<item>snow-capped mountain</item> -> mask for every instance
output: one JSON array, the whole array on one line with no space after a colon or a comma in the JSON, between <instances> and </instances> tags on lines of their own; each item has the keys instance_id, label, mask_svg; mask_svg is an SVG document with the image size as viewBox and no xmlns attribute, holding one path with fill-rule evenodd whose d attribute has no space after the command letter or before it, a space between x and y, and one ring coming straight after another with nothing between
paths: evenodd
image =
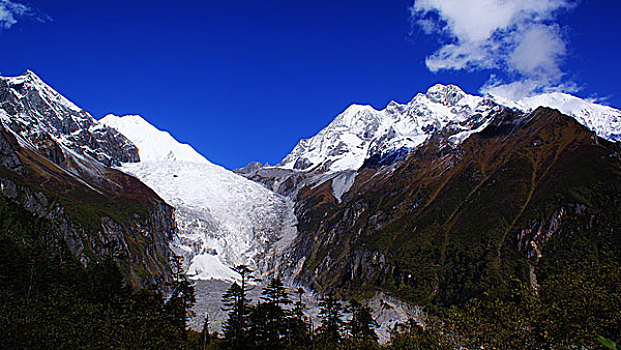
<instances>
[{"instance_id":1,"label":"snow-capped mountain","mask_svg":"<svg viewBox=\"0 0 621 350\"><path fill-rule=\"evenodd\" d=\"M374 154L386 154L399 149L411 149L417 147L436 132L445 129L452 129L457 141L459 133L471 131L482 126L486 115L492 110L499 107L489 99L466 94L459 87L437 85L430 88L426 94L419 94L408 104L400 104L393 101L383 110L377 110L367 105L352 105L339 115L325 128L311 138L301 140L292 151L277 167L287 169L328 172L332 173L347 170L356 170L361 167L365 160ZM470 118L476 115L480 118Z\"/></svg>"},{"instance_id":2,"label":"snow-capped mountain","mask_svg":"<svg viewBox=\"0 0 621 350\"><path fill-rule=\"evenodd\" d=\"M45 240L50 247L66 247L84 264L96 262L114 252L127 258L122 267L128 282L137 287L149 284L163 285L170 280L170 266L166 263L171 253L168 242L175 232L173 210L152 190L135 178L109 166L139 159L138 150L129 140L115 130L101 125L83 110L59 94L32 72L28 71L18 77L0 77L0 195L46 223ZM145 237L148 232L149 245L134 244ZM30 232L36 236L44 232Z\"/></svg>"},{"instance_id":3,"label":"snow-capped mountain","mask_svg":"<svg viewBox=\"0 0 621 350\"><path fill-rule=\"evenodd\" d=\"M494 96L498 103L527 112L535 109L541 106L556 109L562 113L572 117L602 138L612 141L621 141L621 111L608 106L602 105L564 93L558 92L551 92L524 98L517 101L511 101L500 97Z\"/></svg>"},{"instance_id":4,"label":"snow-capped mountain","mask_svg":"<svg viewBox=\"0 0 621 350\"><path fill-rule=\"evenodd\" d=\"M316 135L308 139L301 140L276 168L313 172L330 173L359 169L367 159L373 155L384 155L400 149L412 149L419 146L433 135L442 132L452 145L458 144L471 134L481 130L485 127L490 113L507 107L527 112L541 106L553 108L573 117L588 128L604 138L615 141L621 139L621 111L605 106L600 105L563 93L548 93L525 98L519 101L511 101L492 95L481 96L469 95L456 86L436 84L424 94L418 94L408 103L402 104L392 101L384 110L377 110L367 105L351 105Z\"/></svg>"},{"instance_id":5,"label":"snow-capped mountain","mask_svg":"<svg viewBox=\"0 0 621 350\"><path fill-rule=\"evenodd\" d=\"M139 116L132 115L121 117L109 115L99 121L104 125L114 128L127 137L139 148L140 163L123 163L120 169L139 178L176 209L175 215L180 235L174 243L175 250L186 258L190 275L197 279L211 279L230 280L237 275L228 267L238 264L248 264L262 274L273 268L282 252L289 246L296 234L296 221L292 202L254 182L211 163L187 144L181 144L166 132L159 130Z\"/></svg>"},{"instance_id":6,"label":"snow-capped mountain","mask_svg":"<svg viewBox=\"0 0 621 350\"><path fill-rule=\"evenodd\" d=\"M507 108L528 114L539 106L554 108L572 117L602 138L614 141L621 140L621 111L570 95L556 92L538 95L514 101L491 95L479 96L467 94L457 86L437 84L428 89L426 93L419 93L408 103L402 104L392 101L381 111L367 105L352 105L336 117L332 122L313 137L301 140L279 165L271 166L252 163L236 172L274 191L295 199L302 188L308 187L313 188L329 181L334 196L338 202L354 183L357 171L366 163L386 165L422 145L432 137L440 138L445 145L455 147L474 133L480 132L489 124L492 116Z\"/></svg>"},{"instance_id":7,"label":"snow-capped mountain","mask_svg":"<svg viewBox=\"0 0 621 350\"><path fill-rule=\"evenodd\" d=\"M21 75L14 77L0 77L0 117L4 125L15 134L23 145L31 148L55 152L50 147L50 141L54 141L67 152L92 158L105 165L119 165L124 162L138 161L138 149L122 135L116 131L106 127L99 123L89 114L61 95L45 83L35 74L31 70ZM49 154L53 157L62 157L62 154Z\"/></svg>"},{"instance_id":8,"label":"snow-capped mountain","mask_svg":"<svg viewBox=\"0 0 621 350\"><path fill-rule=\"evenodd\" d=\"M98 122L89 114L61 95L44 82L33 71L28 71L21 75L14 77L0 77L0 120L3 126L14 135L22 147L38 152L47 158L76 180L98 192L103 190L118 191L122 186L111 172L110 166L139 160L138 151L134 144L117 131Z\"/></svg>"},{"instance_id":9,"label":"snow-capped mountain","mask_svg":"<svg viewBox=\"0 0 621 350\"><path fill-rule=\"evenodd\" d=\"M0 165L10 178L2 177L0 191L39 217L53 219L71 249L83 261L109 253L110 242L133 258L127 275L141 286L147 281L164 284L170 270L166 262L171 250L185 258L189 274L197 281L197 312L209 311L216 326L225 318L220 307L220 295L237 276L229 267L240 263L249 264L259 278L275 272L286 278L287 284L302 283L318 291L372 286L425 288L433 286L438 265L436 244L453 231L455 241L473 232L471 220L497 220L479 226L493 228L506 224L506 218L484 215L507 203L503 201L533 183L528 166L516 172L488 171L515 165L507 161L537 151L544 162L551 154L543 150L554 146L565 161L549 161L554 172L535 172L537 176L553 178L531 191L549 191L531 198L540 201L555 197L554 176L574 174L571 184L584 184L582 172L574 172L574 164L595 164L601 178L592 185L615 183L618 172L618 146L594 138L591 132L554 111L536 108L540 106L553 107L570 116L601 137L615 142L621 139L621 111L565 94L550 93L513 101L490 95L482 96L468 95L456 86L436 85L404 104L392 102L383 110L352 104L314 137L301 141L282 162L274 167L255 163L238 171L266 187L211 163L189 145L180 143L139 116L106 116L99 122L29 72L17 77L0 77ZM537 206L556 210L543 216L553 218L551 223L543 222L538 212L515 228L517 242L527 242L525 236L549 227L555 231L563 215L585 215L584 223L601 222L604 233L616 223L591 218L603 208L613 207L616 200L604 195L601 203L581 203L571 188L562 188L563 194L571 197L562 208L551 202ZM92 231L72 219L62 205L95 207L86 211ZM491 247L497 231L477 250L468 252L470 240L463 247L469 257ZM396 321L393 306L385 309L385 335ZM388 297L376 293L369 303L381 313ZM582 162L574 163L568 143L585 150L577 155ZM540 255L541 235L537 232L530 241ZM440 230L434 225L451 217L450 229ZM393 237L377 246L368 243L379 237ZM429 239L423 252L414 238ZM463 141L484 129L487 136ZM508 217L519 217L527 212L519 208ZM408 259L400 266L395 264L394 257ZM126 211L120 221L113 211ZM400 157L415 149L413 157ZM510 141L520 149L505 147ZM502 184L527 184L511 188ZM459 175L444 177L448 170ZM440 273L453 273L447 266ZM589 194L591 183L582 188ZM139 210L126 209L137 203ZM420 255L409 261L413 251ZM462 144L460 151L450 148ZM41 188L54 196L48 198ZM442 239L430 239L441 233ZM418 271L432 272L417 276ZM582 209L592 204L592 211Z\"/></svg>"},{"instance_id":10,"label":"snow-capped mountain","mask_svg":"<svg viewBox=\"0 0 621 350\"><path fill-rule=\"evenodd\" d=\"M122 186L108 167L114 166L137 177L174 207L179 234L172 247L179 254L185 257L190 272L196 279L233 279L236 275L228 266L243 263L250 265L262 273L273 267L277 258L295 236L295 218L290 201L253 182L211 163L189 145L180 143L167 133L157 129L138 116L117 117L110 115L99 121L54 90L31 71L15 77L0 77L0 120L7 130L13 133L22 147L40 152L59 166L77 181L97 192L119 190Z\"/></svg>"}]
</instances>

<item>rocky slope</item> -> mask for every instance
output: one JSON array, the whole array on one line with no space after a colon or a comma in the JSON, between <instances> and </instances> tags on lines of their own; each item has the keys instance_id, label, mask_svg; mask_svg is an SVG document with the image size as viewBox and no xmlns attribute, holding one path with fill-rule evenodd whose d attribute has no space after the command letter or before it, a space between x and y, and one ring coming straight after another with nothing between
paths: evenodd
<instances>
[{"instance_id":1,"label":"rocky slope","mask_svg":"<svg viewBox=\"0 0 621 350\"><path fill-rule=\"evenodd\" d=\"M385 317L384 337L395 317L415 316L423 311L408 304L443 306L458 304L513 276L536 285L564 267L563 262L611 257L619 260L621 154L618 141L621 134L621 112L558 92L510 102L496 96L470 96L455 86L436 85L406 104L391 102L383 111L353 104L316 136L300 142L280 164L271 167L255 163L236 171L260 185L209 162L189 145L182 144L138 116L107 116L99 122L46 85L32 71L18 77L0 77L0 189L3 205L8 201L49 222L50 250L63 244L86 264L106 256L116 257L134 285L161 284L169 277L168 258L172 251L183 256L199 291L199 312L219 310L219 295L235 277L229 266L246 263L262 278L277 273L291 283L302 283L320 293L329 291L366 298L380 317Z\"/></svg>"},{"instance_id":2,"label":"rocky slope","mask_svg":"<svg viewBox=\"0 0 621 350\"><path fill-rule=\"evenodd\" d=\"M296 262L290 269L298 271L298 280L319 290L335 290L346 295L369 295L381 291L413 303L445 306L463 302L512 276L516 276L535 285L549 274L562 270L567 260L586 260L609 254L617 257L621 247L619 205L621 201L621 151L618 144L602 139L572 118L550 109L540 108L528 113L507 109L491 114L488 125L456 146L449 146L441 135L434 135L422 145L387 167L371 162L361 167L349 191L338 200L329 181L312 188L307 187L300 191L296 208L299 221L299 236L290 260Z\"/></svg>"},{"instance_id":3,"label":"rocky slope","mask_svg":"<svg viewBox=\"0 0 621 350\"><path fill-rule=\"evenodd\" d=\"M172 208L140 181L108 166L138 159L138 150L132 143L119 133L98 123L89 115L46 85L33 73L29 71L19 77L0 77L0 103L1 193L4 198L20 205L36 216L49 222L50 232L32 233L50 235L50 249L61 245L66 246L85 264L113 255L124 268L133 285L140 286L150 283L161 285L170 277L168 241L176 234Z\"/></svg>"}]
</instances>

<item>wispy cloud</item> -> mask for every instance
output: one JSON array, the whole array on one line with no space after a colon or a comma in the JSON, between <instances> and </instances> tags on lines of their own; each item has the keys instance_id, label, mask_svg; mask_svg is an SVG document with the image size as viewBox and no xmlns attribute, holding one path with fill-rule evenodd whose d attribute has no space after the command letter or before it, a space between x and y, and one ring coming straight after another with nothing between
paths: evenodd
<instances>
[{"instance_id":1,"label":"wispy cloud","mask_svg":"<svg viewBox=\"0 0 621 350\"><path fill-rule=\"evenodd\" d=\"M19 19L29 17L41 22L52 21L51 17L33 8L22 3L10 0L0 0L0 29L8 29L18 22Z\"/></svg>"},{"instance_id":2,"label":"wispy cloud","mask_svg":"<svg viewBox=\"0 0 621 350\"><path fill-rule=\"evenodd\" d=\"M576 6L576 0L416 0L411 9L412 20L427 34L437 35L443 46L426 58L426 65L430 71L435 72L442 70L468 70L497 69L515 78L515 82L505 81L493 76L483 89L489 92L502 92L506 94L524 94L560 85L564 76L561 66L567 51L567 44L561 28L555 21L562 11L571 9Z\"/></svg>"}]
</instances>

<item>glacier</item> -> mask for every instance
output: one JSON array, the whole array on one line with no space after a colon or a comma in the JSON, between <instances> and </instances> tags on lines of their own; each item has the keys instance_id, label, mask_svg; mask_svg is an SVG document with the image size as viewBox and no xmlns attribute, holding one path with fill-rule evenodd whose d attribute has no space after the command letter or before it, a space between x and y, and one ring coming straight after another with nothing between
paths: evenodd
<instances>
[{"instance_id":1,"label":"glacier","mask_svg":"<svg viewBox=\"0 0 621 350\"><path fill-rule=\"evenodd\" d=\"M137 177L175 208L175 215L179 233L172 245L174 252L183 257L191 279L232 281L238 277L231 267L240 264L249 265L258 276L266 276L278 270L280 260L297 235L296 224L292 201L224 168L210 162L189 145L180 143L168 133L158 129L138 115L121 116L107 115L99 121L103 125L116 129L136 145L139 151L140 161L123 163L118 169Z\"/></svg>"}]
</instances>

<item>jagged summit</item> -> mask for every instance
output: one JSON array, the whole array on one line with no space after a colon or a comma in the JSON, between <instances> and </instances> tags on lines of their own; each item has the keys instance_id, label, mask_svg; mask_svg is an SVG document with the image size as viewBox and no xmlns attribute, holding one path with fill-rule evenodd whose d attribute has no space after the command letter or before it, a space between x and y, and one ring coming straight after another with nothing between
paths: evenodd
<instances>
[{"instance_id":1,"label":"jagged summit","mask_svg":"<svg viewBox=\"0 0 621 350\"><path fill-rule=\"evenodd\" d=\"M571 95L557 92L542 94L514 101L491 95L480 96L467 94L462 89L455 85L436 84L428 89L426 93L419 93L410 102L403 104L392 101L382 110L377 110L370 106L355 104L348 107L314 137L301 140L292 151L275 168L289 169L296 171L330 173L359 169L366 160L372 156L416 148L434 134L442 134L448 144L456 145L473 133L485 127L490 113L507 107L526 112L532 111L540 106L554 108L574 118L601 137L614 141L621 140L621 112L613 108L596 104Z\"/></svg>"},{"instance_id":2,"label":"jagged summit","mask_svg":"<svg viewBox=\"0 0 621 350\"><path fill-rule=\"evenodd\" d=\"M1 79L12 86L17 90L28 93L29 92L36 91L43 97L47 98L51 102L56 103L67 108L79 112L83 110L77 106L72 102L60 94L50 86L43 81L38 75L31 70L28 69L21 75L13 77L0 76ZM19 96L22 97L28 97L27 93Z\"/></svg>"},{"instance_id":3,"label":"jagged summit","mask_svg":"<svg viewBox=\"0 0 621 350\"><path fill-rule=\"evenodd\" d=\"M152 284L163 286L168 279L170 271L166 261L170 253L167 240L175 232L171 208L152 190L135 178L109 167L124 162L138 161L138 150L129 140L115 130L101 125L83 110L59 94L30 70L20 76L0 78L0 197L22 207L34 217L45 222L40 231L27 232L33 237L37 237L56 254L67 249L83 264L90 264L110 255L112 249L127 258L121 265L129 283L136 287ZM144 237L145 228L149 230L149 245L131 245ZM6 214L12 221L14 215Z\"/></svg>"},{"instance_id":4,"label":"jagged summit","mask_svg":"<svg viewBox=\"0 0 621 350\"><path fill-rule=\"evenodd\" d=\"M315 136L309 139L301 140L293 150L277 167L287 169L308 171L313 170L330 173L348 170L356 170L372 155L392 152L399 149L410 149L419 146L432 134L451 126L455 134L475 129L481 126L480 118L470 121L469 117L476 115L485 115L499 106L488 99L477 96L468 95L456 86L439 84L430 88L426 94L417 94L407 105L391 101L384 110L377 110L367 105L351 105Z\"/></svg>"},{"instance_id":5,"label":"jagged summit","mask_svg":"<svg viewBox=\"0 0 621 350\"><path fill-rule=\"evenodd\" d=\"M466 94L462 89L454 85L450 85L436 84L428 89L425 95L432 101L435 102L440 103L446 106L453 106L459 102Z\"/></svg>"},{"instance_id":6,"label":"jagged summit","mask_svg":"<svg viewBox=\"0 0 621 350\"><path fill-rule=\"evenodd\" d=\"M524 98L517 101L512 101L498 97L494 98L502 104L525 111L531 111L541 106L556 109L562 113L573 117L583 125L601 137L613 141L621 141L621 111L611 107L606 106L565 93L559 92L550 92Z\"/></svg>"},{"instance_id":7,"label":"jagged summit","mask_svg":"<svg viewBox=\"0 0 621 350\"><path fill-rule=\"evenodd\" d=\"M259 185L210 162L188 145L178 142L169 133L158 129L138 115L122 116L107 115L99 121L51 88L31 70L15 77L0 77L0 120L5 128L14 134L22 146L42 152L46 157L64 167L78 180L85 178L106 188L116 185L105 176L109 173L104 166L114 166L139 178L176 209L175 214L180 237L173 243L173 248L186 258L191 273L201 279L230 279L235 275L227 266L242 263L249 264L262 273L272 266L278 250L283 250L295 234L295 219L290 201Z\"/></svg>"},{"instance_id":8,"label":"jagged summit","mask_svg":"<svg viewBox=\"0 0 621 350\"><path fill-rule=\"evenodd\" d=\"M2 122L8 129L13 131L25 147L42 150L49 147L51 142L58 144L66 153L73 152L81 156L91 157L106 165L119 165L124 162L138 161L138 152L136 147L122 135L115 131L100 124L88 113L61 95L43 81L33 71L27 70L24 74L14 77L0 77L0 118Z\"/></svg>"}]
</instances>

